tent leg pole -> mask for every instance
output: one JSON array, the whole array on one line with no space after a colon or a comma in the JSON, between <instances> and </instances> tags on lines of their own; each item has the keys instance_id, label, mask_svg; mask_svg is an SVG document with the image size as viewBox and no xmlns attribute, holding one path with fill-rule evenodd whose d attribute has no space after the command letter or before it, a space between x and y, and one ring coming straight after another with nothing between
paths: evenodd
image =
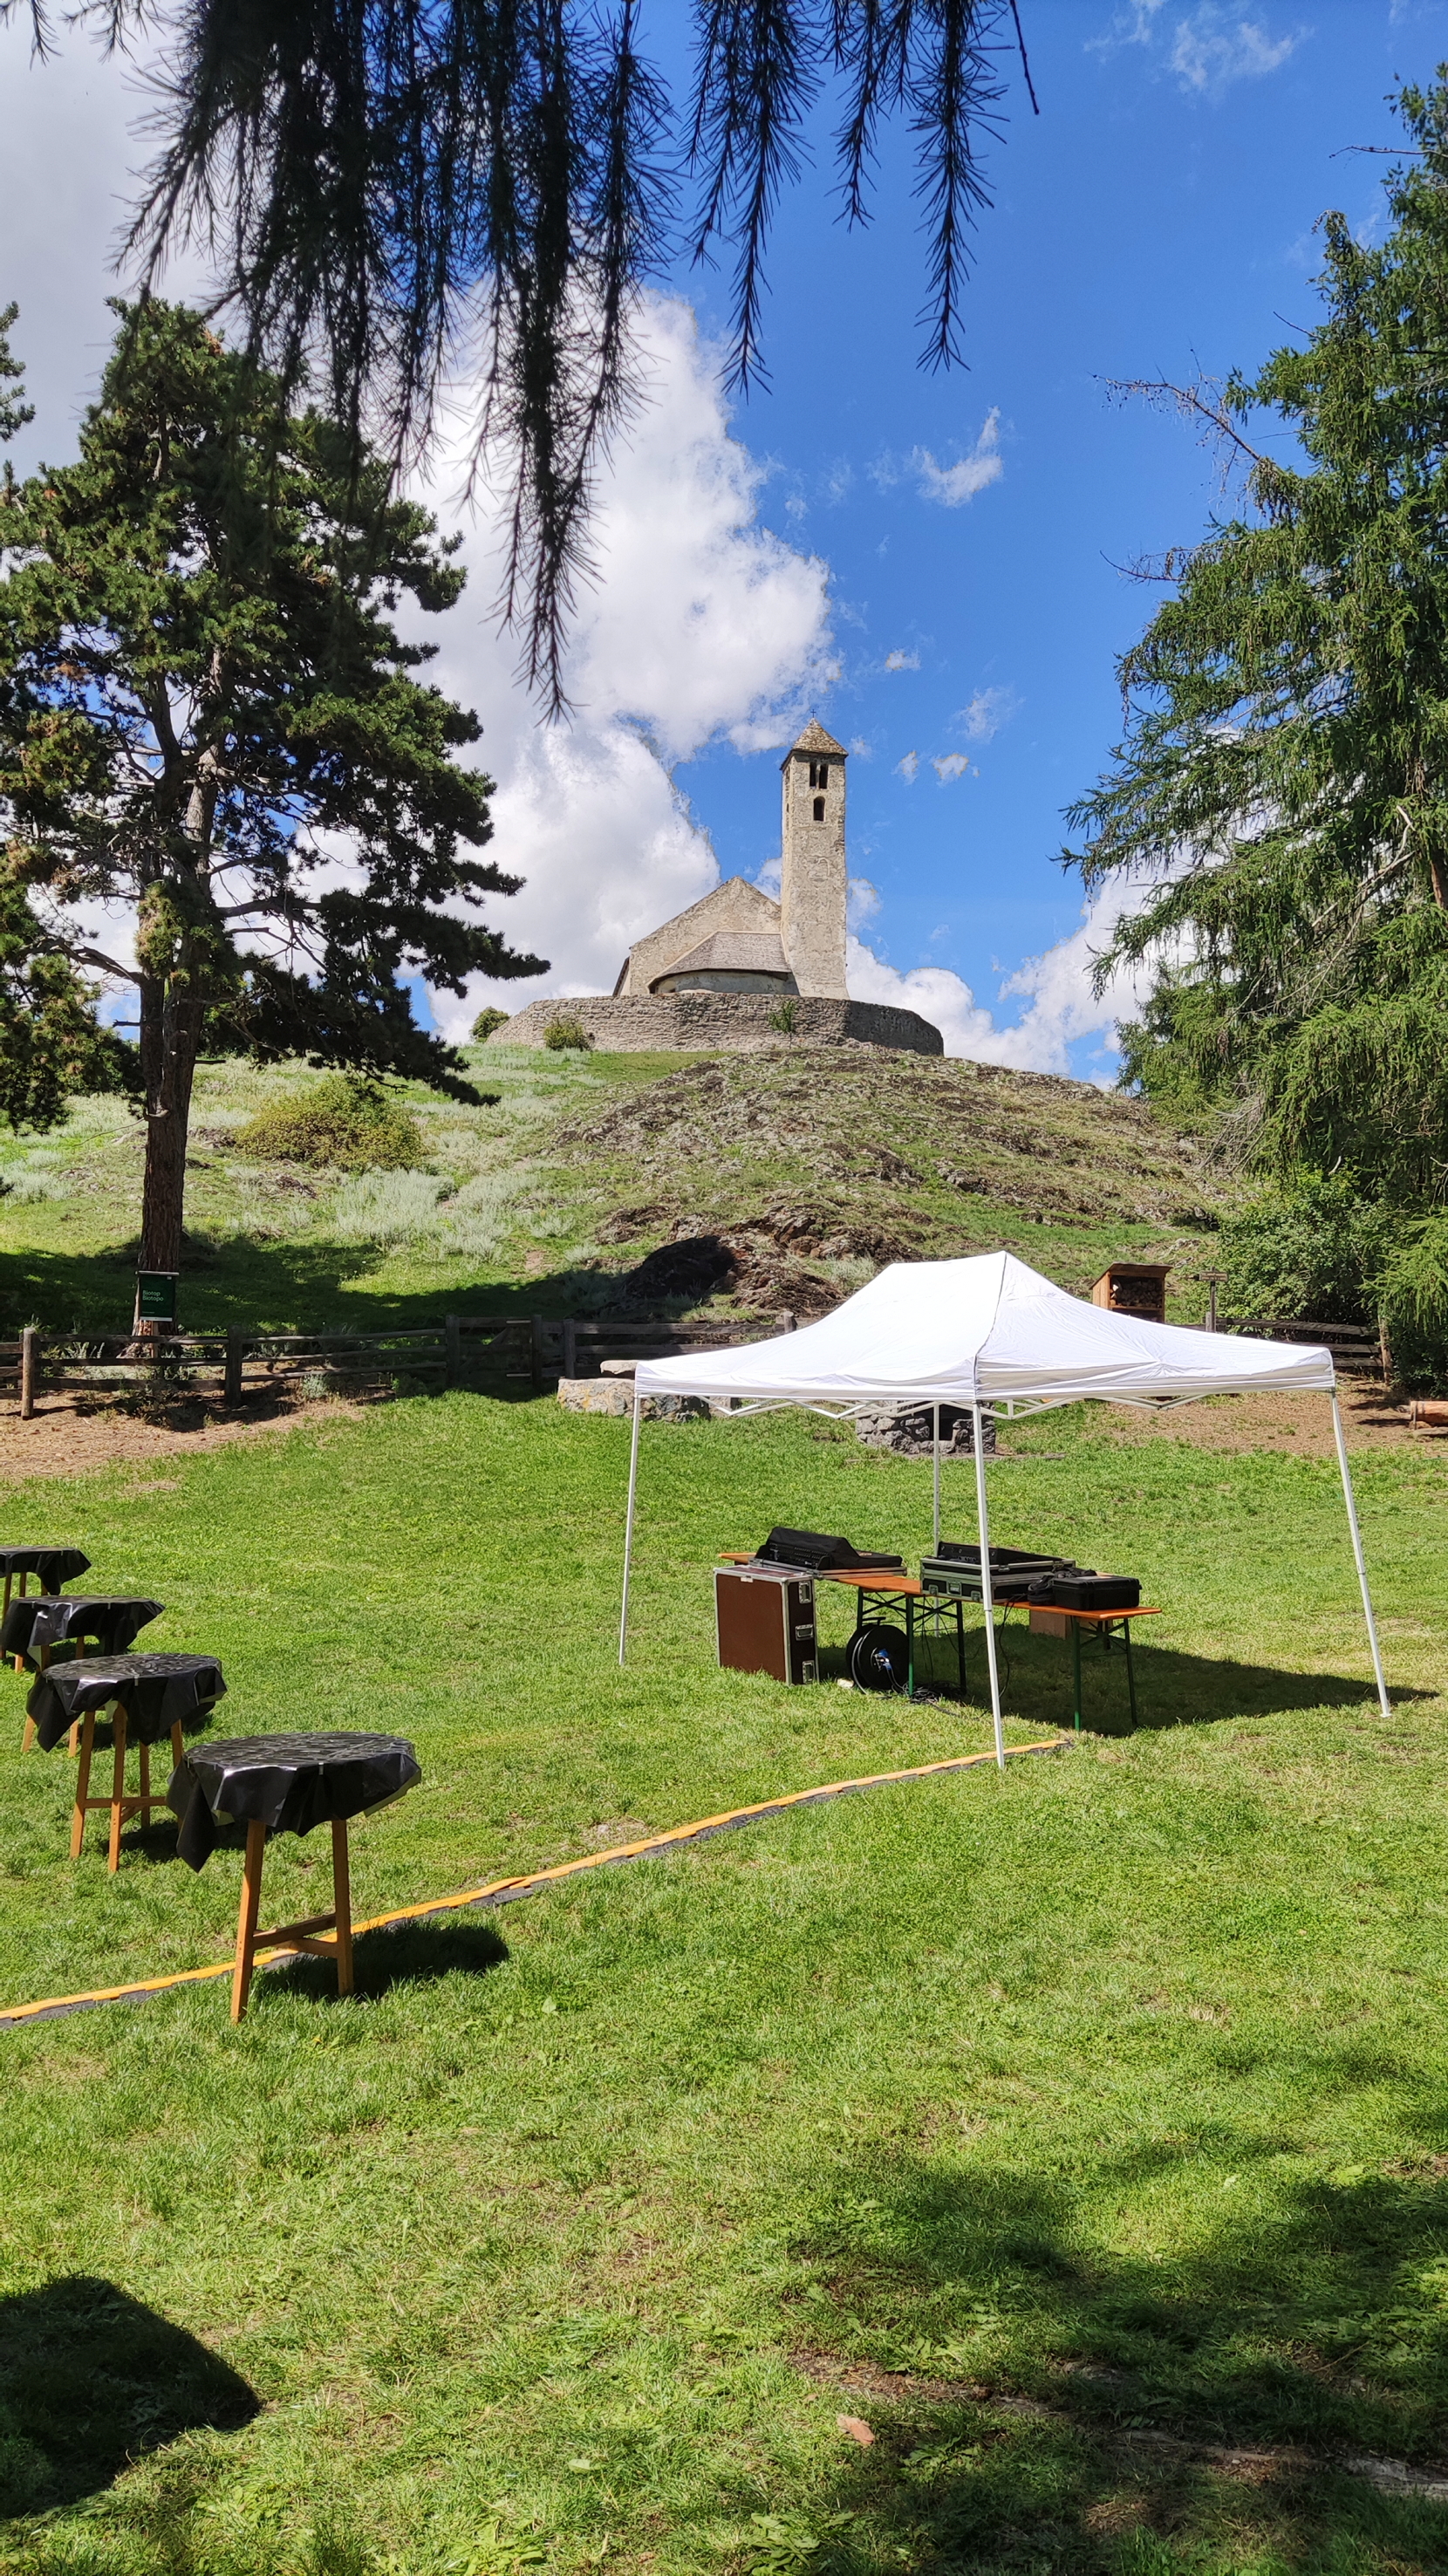
<instances>
[{"instance_id":1,"label":"tent leg pole","mask_svg":"<svg viewBox=\"0 0 1448 2576\"><path fill-rule=\"evenodd\" d=\"M1336 1451L1349 1524L1380 1708L1385 1720L1391 1716L1391 1710L1384 1678L1338 1398L1334 1391L1331 1401Z\"/></svg>"},{"instance_id":2,"label":"tent leg pole","mask_svg":"<svg viewBox=\"0 0 1448 2576\"><path fill-rule=\"evenodd\" d=\"M986 1486L982 1410L978 1402L972 1408L977 1504L986 1646L991 1695L996 1761L1002 1772L1006 1766L1000 1687L993 1613L993 1595L989 1550L989 1527Z\"/></svg>"},{"instance_id":3,"label":"tent leg pole","mask_svg":"<svg viewBox=\"0 0 1448 2576\"><path fill-rule=\"evenodd\" d=\"M625 1664L631 1565L631 1556L634 1528L641 1411L641 1399L636 1385L634 1393L626 1519L624 1564L619 1633L619 1663L621 1667Z\"/></svg>"},{"instance_id":4,"label":"tent leg pole","mask_svg":"<svg viewBox=\"0 0 1448 2576\"><path fill-rule=\"evenodd\" d=\"M940 1437L940 1407L938 1403L933 1407L933 1551L938 1554L941 1534L941 1460Z\"/></svg>"}]
</instances>

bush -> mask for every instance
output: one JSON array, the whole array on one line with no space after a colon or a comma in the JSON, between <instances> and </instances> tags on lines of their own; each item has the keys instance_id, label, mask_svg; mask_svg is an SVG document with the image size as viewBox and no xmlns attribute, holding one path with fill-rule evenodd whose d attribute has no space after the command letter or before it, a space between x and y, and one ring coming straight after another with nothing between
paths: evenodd
<instances>
[{"instance_id":1,"label":"bush","mask_svg":"<svg viewBox=\"0 0 1448 2576\"><path fill-rule=\"evenodd\" d=\"M480 1012L472 1024L471 1035L473 1043L485 1044L496 1030L506 1024L512 1014L502 1008L490 1007Z\"/></svg>"},{"instance_id":2,"label":"bush","mask_svg":"<svg viewBox=\"0 0 1448 2576\"><path fill-rule=\"evenodd\" d=\"M1226 1315L1238 1318L1304 1318L1328 1323L1367 1324L1377 1320L1376 1285L1386 1252L1391 1220L1346 1179L1310 1177L1261 1197L1236 1215L1224 1219L1219 1234L1219 1262L1225 1277L1220 1300Z\"/></svg>"},{"instance_id":3,"label":"bush","mask_svg":"<svg viewBox=\"0 0 1448 2576\"><path fill-rule=\"evenodd\" d=\"M553 1051L573 1050L591 1051L592 1041L580 1019L571 1015L561 1015L548 1022L544 1032L544 1046Z\"/></svg>"},{"instance_id":4,"label":"bush","mask_svg":"<svg viewBox=\"0 0 1448 2576\"><path fill-rule=\"evenodd\" d=\"M235 1150L250 1159L297 1162L356 1171L414 1169L423 1157L423 1137L415 1117L378 1087L339 1075L325 1080L305 1093L268 1107L236 1133Z\"/></svg>"},{"instance_id":5,"label":"bush","mask_svg":"<svg viewBox=\"0 0 1448 2576\"><path fill-rule=\"evenodd\" d=\"M794 1034L798 1023L797 1003L791 998L781 1002L769 1014L769 1024L772 1029L783 1034Z\"/></svg>"},{"instance_id":6,"label":"bush","mask_svg":"<svg viewBox=\"0 0 1448 2576\"><path fill-rule=\"evenodd\" d=\"M1285 1318L1385 1326L1396 1382L1419 1393L1448 1387L1448 1213L1367 1200L1348 1178L1308 1176L1262 1197L1221 1225L1222 1311L1230 1319Z\"/></svg>"}]
</instances>

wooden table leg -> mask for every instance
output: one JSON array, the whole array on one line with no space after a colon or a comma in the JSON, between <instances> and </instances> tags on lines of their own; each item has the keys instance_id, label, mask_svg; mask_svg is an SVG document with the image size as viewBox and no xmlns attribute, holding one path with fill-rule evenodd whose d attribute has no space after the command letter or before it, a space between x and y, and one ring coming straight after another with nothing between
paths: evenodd
<instances>
[{"instance_id":1,"label":"wooden table leg","mask_svg":"<svg viewBox=\"0 0 1448 2576\"><path fill-rule=\"evenodd\" d=\"M354 1993L354 1983L347 1831L347 1819L333 1818L331 1822L338 1994L347 1995Z\"/></svg>"},{"instance_id":2,"label":"wooden table leg","mask_svg":"<svg viewBox=\"0 0 1448 2576\"><path fill-rule=\"evenodd\" d=\"M71 1839L71 1859L79 1857L83 1844L86 1809L92 1761L95 1720L95 1711L86 1712L83 1723L75 1792Z\"/></svg>"},{"instance_id":3,"label":"wooden table leg","mask_svg":"<svg viewBox=\"0 0 1448 2576\"><path fill-rule=\"evenodd\" d=\"M124 1800L124 1777L127 1734L127 1716L124 1706L117 1702L114 1709L114 1752L113 1783L111 1795L108 1870L113 1874L118 1871Z\"/></svg>"},{"instance_id":4,"label":"wooden table leg","mask_svg":"<svg viewBox=\"0 0 1448 2576\"><path fill-rule=\"evenodd\" d=\"M248 1823L231 2000L231 2021L237 2024L245 2014L252 1975L266 1833L265 1823L258 1820Z\"/></svg>"}]
</instances>

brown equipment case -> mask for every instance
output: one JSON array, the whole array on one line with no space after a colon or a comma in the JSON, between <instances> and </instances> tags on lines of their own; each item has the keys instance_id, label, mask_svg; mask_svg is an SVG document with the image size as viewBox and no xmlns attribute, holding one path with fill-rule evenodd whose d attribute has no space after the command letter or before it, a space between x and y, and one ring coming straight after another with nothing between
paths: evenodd
<instances>
[{"instance_id":1,"label":"brown equipment case","mask_svg":"<svg viewBox=\"0 0 1448 2576\"><path fill-rule=\"evenodd\" d=\"M786 1684L812 1683L819 1677L814 1582L808 1575L753 1565L741 1568L718 1568L715 1575L718 1658L721 1668L764 1673Z\"/></svg>"}]
</instances>

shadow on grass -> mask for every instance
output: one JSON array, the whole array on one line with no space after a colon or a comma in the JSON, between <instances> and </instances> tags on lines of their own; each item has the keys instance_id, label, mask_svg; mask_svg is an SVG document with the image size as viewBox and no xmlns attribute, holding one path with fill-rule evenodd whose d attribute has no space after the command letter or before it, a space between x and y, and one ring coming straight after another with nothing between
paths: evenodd
<instances>
[{"instance_id":1,"label":"shadow on grass","mask_svg":"<svg viewBox=\"0 0 1448 2576\"><path fill-rule=\"evenodd\" d=\"M203 1245L182 1266L181 1321L186 1330L217 1331L233 1323L254 1330L383 1330L440 1324L445 1313L515 1317L585 1313L637 1303L645 1295L634 1274L565 1267L518 1282L443 1275L423 1289L384 1289L365 1284L384 1256L373 1246L314 1242L264 1242L238 1235ZM129 1330L134 1289L133 1248L112 1245L92 1254L34 1248L0 1251L0 1334L12 1335L32 1321L48 1332ZM654 1293L645 1299L652 1311L687 1308L690 1299Z\"/></svg>"},{"instance_id":2,"label":"shadow on grass","mask_svg":"<svg viewBox=\"0 0 1448 2576\"><path fill-rule=\"evenodd\" d=\"M256 2416L261 2402L245 2380L195 2337L104 2279L72 2275L0 2301L0 2515L39 2512L99 2492L140 2456L200 2428L236 2430Z\"/></svg>"},{"instance_id":3,"label":"shadow on grass","mask_svg":"<svg viewBox=\"0 0 1448 2576\"><path fill-rule=\"evenodd\" d=\"M963 2174L904 2157L877 2157L833 2206L824 2201L796 2247L823 2277L792 2318L795 2364L874 2430L873 2448L847 2452L828 2490L800 2503L804 2519L830 2540L809 2566L855 2572L906 2562L963 2570L1148 2571L1410 2571L1448 2565L1448 2513L1441 2502L1375 2485L1362 2464L1422 2462L1421 2478L1443 2478L1448 2321L1424 2264L1448 2219L1441 2152L1414 2174L1300 2182L1252 2225L1206 2227L1197 2248L1168 2262L1104 2252L1083 2238L1069 2183L1027 2176ZM1270 2147L1234 2141L1233 2162L1268 2161ZM1441 2148L1448 2126L1436 2105L1423 2124ZM901 2328L924 2343L922 2359L901 2350ZM862 2227L858 2191L869 2191L871 2220Z\"/></svg>"},{"instance_id":4,"label":"shadow on grass","mask_svg":"<svg viewBox=\"0 0 1448 2576\"><path fill-rule=\"evenodd\" d=\"M507 1961L510 1955L506 1942L491 1923L471 1916L456 1916L364 1934L353 1944L356 1994L368 1999L378 1998L397 1986L432 1983L454 1974L482 1975ZM307 1957L268 1972L253 1988L253 2005L269 1991L294 1994L318 2000L336 1999L336 1972L330 1961Z\"/></svg>"},{"instance_id":5,"label":"shadow on grass","mask_svg":"<svg viewBox=\"0 0 1448 2576\"><path fill-rule=\"evenodd\" d=\"M1133 1649L1138 1732L1376 1703L1370 1678L1296 1671L1197 1655L1138 1639ZM1074 1713L1071 1643L1035 1634L1021 1624L997 1632L1002 1698L1006 1714L1042 1728L1071 1730ZM1125 1653L1119 1642L1096 1637L1082 1646L1082 1719L1086 1732L1113 1735L1130 1733L1131 1718ZM958 1699L954 1640L927 1641L923 1652L917 1643L917 1690L953 1701ZM977 1711L989 1711L989 1685L983 1629L967 1627L966 1655L968 1706ZM832 1681L844 1673L846 1648L833 1640L820 1648L821 1677ZM1404 1686L1389 1693L1396 1706L1433 1698L1433 1692Z\"/></svg>"}]
</instances>

